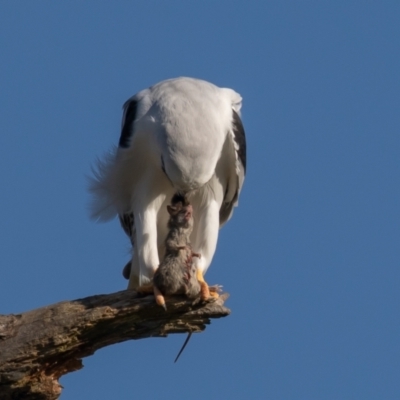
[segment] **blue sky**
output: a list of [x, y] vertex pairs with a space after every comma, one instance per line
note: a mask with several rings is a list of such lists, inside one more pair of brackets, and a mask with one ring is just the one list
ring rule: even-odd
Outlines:
[[129, 243], [116, 221], [100, 225], [88, 220], [86, 178], [94, 161], [118, 141], [123, 102], [137, 91], [166, 78], [189, 75], [237, 90], [243, 97], [243, 120], [248, 140], [248, 173], [238, 209], [222, 231], [216, 255], [206, 280], [224, 285], [233, 315], [213, 322], [204, 333], [194, 336], [177, 365], [172, 362], [185, 336], [133, 341], [105, 348], [84, 361], [85, 368], [62, 378], [64, 400], [95, 398], [202, 399], [206, 397], [268, 399], [396, 399], [400, 397], [399, 291], [400, 229], [400, 140], [399, 85], [400, 3], [395, 1], [220, 1], [84, 1], [1, 2], [0, 9], [0, 163], [1, 245], [0, 313], [16, 313], [64, 300], [117, 291], [127, 286], [120, 273], [129, 256]]

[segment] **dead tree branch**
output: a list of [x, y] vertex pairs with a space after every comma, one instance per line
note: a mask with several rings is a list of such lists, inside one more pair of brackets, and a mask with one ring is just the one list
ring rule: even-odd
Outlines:
[[171, 333], [200, 332], [210, 323], [210, 318], [217, 318], [229, 315], [230, 311], [223, 305], [227, 295], [222, 295], [217, 301], [204, 303], [195, 302], [179, 297], [170, 298], [167, 302], [168, 312], [155, 304], [153, 296], [140, 297], [131, 291], [123, 291], [112, 294], [93, 296], [72, 301], [62, 302], [16, 315], [0, 315], [0, 400], [17, 399], [52, 400], [57, 399], [61, 393], [61, 387], [58, 380], [62, 375], [82, 368], [82, 358], [92, 355], [97, 349], [127, 340], [166, 336]]

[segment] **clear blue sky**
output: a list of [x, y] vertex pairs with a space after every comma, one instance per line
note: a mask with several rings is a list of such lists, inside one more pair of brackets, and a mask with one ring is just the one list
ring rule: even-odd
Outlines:
[[86, 179], [93, 161], [118, 142], [122, 103], [136, 92], [168, 77], [191, 76], [236, 89], [243, 97], [243, 119], [248, 139], [248, 174], [235, 217], [222, 229], [217, 253], [207, 276], [209, 282], [221, 284], [231, 296], [227, 303], [233, 315], [213, 322], [204, 334], [195, 335], [176, 366], [172, 362], [185, 336], [132, 341], [107, 348], [84, 360], [85, 368], [62, 378], [64, 400], [89, 399], [203, 399], [209, 397], [244, 399], [400, 399], [400, 265], [400, 86], [400, 1], [220, 1], [3, 1], [0, 6], [0, 156], [1, 246], [0, 313], [16, 313], [64, 300], [117, 291], [126, 287], [120, 271], [128, 259], [129, 244], [117, 221], [100, 225], [88, 220]]

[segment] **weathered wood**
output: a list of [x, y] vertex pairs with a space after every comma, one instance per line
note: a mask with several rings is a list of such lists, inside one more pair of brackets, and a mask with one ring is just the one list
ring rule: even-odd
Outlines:
[[159, 336], [166, 336], [171, 333], [196, 332], [204, 330], [206, 325], [210, 323], [210, 318], [217, 318], [229, 315], [230, 311], [223, 305], [228, 295], [222, 295], [218, 300], [206, 303], [196, 302], [180, 297], [167, 298], [168, 312], [155, 304], [153, 296], [141, 297], [131, 291], [122, 291], [113, 294], [93, 296], [72, 301], [62, 302], [16, 315], [0, 315], [0, 400], [19, 399], [53, 400], [58, 398], [62, 388], [58, 381], [62, 375], [82, 368], [82, 358], [92, 355], [95, 351], [103, 347], [128, 340]]

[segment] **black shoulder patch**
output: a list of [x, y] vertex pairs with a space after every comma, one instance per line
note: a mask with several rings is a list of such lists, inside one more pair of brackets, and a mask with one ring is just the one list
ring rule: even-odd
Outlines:
[[240, 160], [243, 166], [245, 173], [246, 171], [246, 140], [244, 128], [241, 120], [239, 116], [235, 110], [233, 110], [233, 131], [235, 139], [236, 142], [239, 148], [238, 149], [237, 153]]
[[119, 147], [125, 148], [129, 147], [130, 142], [133, 132], [133, 122], [135, 121], [137, 109], [137, 100], [130, 100], [126, 107], [125, 114], [124, 123], [122, 128], [120, 137], [119, 142]]

